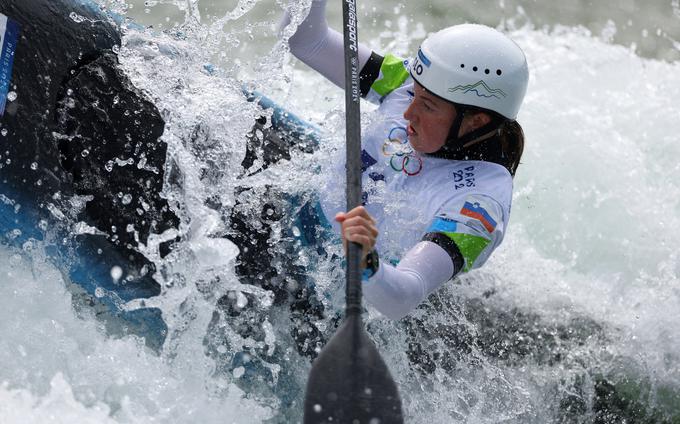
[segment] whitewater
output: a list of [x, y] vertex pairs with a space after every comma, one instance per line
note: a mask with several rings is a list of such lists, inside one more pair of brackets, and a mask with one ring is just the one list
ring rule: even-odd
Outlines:
[[[434, 294], [410, 321], [395, 324], [368, 307], [367, 326], [398, 384], [408, 423], [497, 423], [614, 422], [597, 415], [596, 393], [614, 386], [640, 415], [625, 415], [630, 422], [661, 422], [680, 416], [680, 335], [677, 324], [680, 294], [680, 61], [642, 56], [634, 46], [613, 43], [615, 27], [596, 34], [581, 25], [538, 27], [524, 18], [501, 24], [527, 55], [531, 76], [525, 104], [518, 118], [525, 131], [526, 147], [515, 181], [512, 217], [505, 240], [483, 269], [469, 273]], [[62, 275], [45, 261], [40, 243], [26, 244], [22, 250], [0, 249], [0, 423], [236, 423], [295, 422], [300, 419], [302, 395], [309, 364], [297, 355], [267, 291], [240, 283], [234, 269], [239, 247], [222, 237], [225, 215], [236, 203], [235, 188], [245, 186], [260, 194], [267, 185], [308, 198], [322, 183], [315, 170], [343, 146], [343, 93], [290, 58], [285, 44], [273, 38], [281, 4], [264, 18], [249, 14], [258, 2], [244, 0], [226, 14], [210, 20], [200, 13], [197, 1], [159, 3], [185, 16], [179, 27], [127, 29], [119, 54], [123, 70], [155, 103], [167, 124], [162, 139], [169, 146], [164, 194], [177, 208], [182, 224], [177, 232], [158, 235], [140, 248], [157, 266], [162, 295], [126, 307], [154, 306], [161, 309], [170, 331], [160, 354], [149, 349], [139, 337], [114, 335], [87, 305], [80, 304]], [[245, 138], [260, 111], [241, 96], [242, 83], [265, 93], [320, 128], [324, 142], [314, 154], [295, 153], [290, 160], [246, 176], [240, 166], [245, 154]], [[291, 387], [286, 399], [278, 399], [264, 388], [250, 389], [241, 382], [245, 369], [225, 370], [221, 359], [236, 353], [208, 336], [208, 329], [229, 331], [213, 314], [217, 299], [232, 291], [242, 293], [238, 304], [262, 316], [263, 340], [250, 340], [263, 350], [277, 346], [289, 354], [283, 364], [271, 364], [269, 371]], [[364, 40], [378, 50], [408, 56], [433, 27], [393, 15], [391, 22]], [[311, 272], [329, 312], [342, 310], [342, 264], [321, 259]], [[405, 352], [415, 340], [430, 358], [415, 365]], [[171, 254], [161, 259], [158, 245], [179, 235], [182, 242]], [[265, 35], [272, 43], [248, 50], [243, 43]], [[320, 259], [305, 252], [289, 261], [303, 266]], [[303, 3], [293, 6], [294, 23], [301, 20], [306, 10]], [[127, 12], [122, 1], [105, 4], [116, 13]], [[370, 10], [360, 9], [360, 20], [371, 21]], [[680, 7], [674, 2], [674, 20], [680, 24]], [[364, 120], [371, 120], [371, 107], [364, 103]], [[329, 244], [327, 250], [340, 253], [340, 246]], [[286, 228], [279, 228], [276, 237], [285, 238]], [[275, 264], [285, 274], [287, 263]]]

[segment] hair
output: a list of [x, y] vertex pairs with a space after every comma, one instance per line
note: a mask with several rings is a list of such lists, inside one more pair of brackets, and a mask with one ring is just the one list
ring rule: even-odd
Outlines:
[[486, 135], [482, 135], [476, 139], [463, 144], [462, 148], [458, 150], [460, 154], [468, 160], [479, 160], [496, 163], [505, 167], [510, 173], [514, 177], [522, 156], [524, 147], [524, 134], [520, 124], [516, 121], [505, 120], [497, 129]]
[[[495, 163], [505, 167], [513, 178], [519, 165], [524, 147], [524, 133], [519, 123], [514, 120], [510, 120], [493, 111], [469, 106], [456, 105], [458, 113], [457, 121], [452, 125], [447, 142], [439, 151], [431, 154], [432, 156], [455, 160], [477, 160]], [[487, 124], [459, 138], [457, 134], [464, 114], [481, 112], [488, 113], [492, 120]]]

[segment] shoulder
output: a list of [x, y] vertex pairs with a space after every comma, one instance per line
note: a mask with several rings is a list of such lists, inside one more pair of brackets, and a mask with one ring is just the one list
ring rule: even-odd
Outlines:
[[484, 192], [488, 191], [499, 194], [507, 192], [511, 194], [513, 184], [512, 177], [506, 168], [500, 165], [494, 163], [481, 161], [456, 161], [436, 158], [432, 158], [434, 171], [430, 178], [435, 179], [437, 184], [442, 187], [441, 190], [450, 195], [457, 193], [472, 192]]
[[377, 76], [370, 86], [366, 99], [374, 103], [379, 104], [388, 96], [411, 81], [409, 70], [409, 60], [401, 58], [392, 54], [386, 54], [380, 65], [379, 71]]
[[512, 177], [507, 169], [501, 165], [495, 163], [482, 161], [455, 161], [450, 167], [454, 183], [454, 188], [461, 189], [460, 185], [464, 184], [466, 189], [479, 190], [506, 191], [512, 191]]
[[431, 175], [436, 181], [433, 186], [437, 189], [437, 198], [433, 205], [436, 209], [427, 234], [440, 233], [446, 236], [456, 245], [464, 261], [463, 271], [479, 267], [485, 262], [492, 252], [502, 241], [509, 219], [512, 194], [512, 179], [508, 171], [503, 167], [493, 163], [478, 161], [448, 161], [440, 158], [439, 175]]
[[436, 167], [437, 171], [429, 177], [434, 180], [433, 184], [437, 194], [438, 213], [449, 213], [453, 211], [458, 212], [466, 206], [478, 204], [485, 205], [484, 209], [495, 211], [494, 215], [502, 221], [509, 215], [511, 205], [513, 184], [512, 178], [506, 168], [494, 163], [479, 161], [451, 161], [442, 159], [442, 166]]

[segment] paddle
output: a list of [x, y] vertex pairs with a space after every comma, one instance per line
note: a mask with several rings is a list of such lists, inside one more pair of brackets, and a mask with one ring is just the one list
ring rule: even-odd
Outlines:
[[[361, 245], [349, 242], [347, 258], [346, 295], [346, 315], [344, 321], [313, 363], [307, 383], [304, 410], [304, 423], [393, 424], [403, 423], [400, 398], [397, 387], [377, 349], [364, 329], [361, 314]], [[360, 97], [358, 43], [355, 0], [343, 0], [345, 62], [345, 76], [347, 183], [347, 211], [361, 204], [361, 158]]]

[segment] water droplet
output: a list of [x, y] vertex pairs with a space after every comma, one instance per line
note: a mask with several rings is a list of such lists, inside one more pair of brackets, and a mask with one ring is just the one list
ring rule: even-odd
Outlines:
[[74, 12], [70, 12], [69, 16], [74, 22], [78, 23], [82, 23], [85, 19], [84, 17]]
[[113, 104], [116, 105], [119, 103], [120, 99], [118, 95], [116, 95], [113, 100]]
[[84, 158], [86, 157], [90, 154], [89, 150], [85, 149], [81, 152], [81, 156]]
[[100, 298], [104, 297], [106, 294], [105, 290], [103, 288], [99, 287], [97, 287], [94, 293], [95, 297]]
[[122, 198], [122, 204], [127, 205], [131, 203], [132, 199], [132, 195], [130, 194], [125, 194]]
[[243, 367], [238, 367], [233, 370], [233, 376], [236, 378], [240, 378], [245, 372], [245, 368]]
[[299, 237], [301, 236], [301, 232], [299, 228], [297, 226], [293, 226], [292, 230], [293, 234], [295, 237]]
[[113, 170], [114, 162], [110, 160], [106, 163], [105, 168], [107, 172], [111, 172]]
[[315, 404], [313, 408], [314, 410], [314, 412], [319, 413], [321, 412], [323, 408], [322, 407], [320, 404]]
[[17, 93], [14, 91], [10, 91], [7, 95], [7, 100], [9, 100], [11, 102], [16, 100], [17, 98]]
[[112, 266], [110, 273], [114, 283], [118, 283], [118, 282], [121, 278], [123, 274], [123, 272], [122, 268], [118, 266], [114, 266], [113, 268]]
[[7, 135], [8, 134], [8, 130], [3, 128], [0, 132], [0, 133], [3, 137]]
[[40, 220], [38, 224], [38, 226], [41, 230], [46, 231], [48, 228], [48, 222], [45, 220]]
[[35, 170], [34, 171], [38, 169], [38, 165], [37, 162], [32, 162], [30, 166], [31, 170]]

